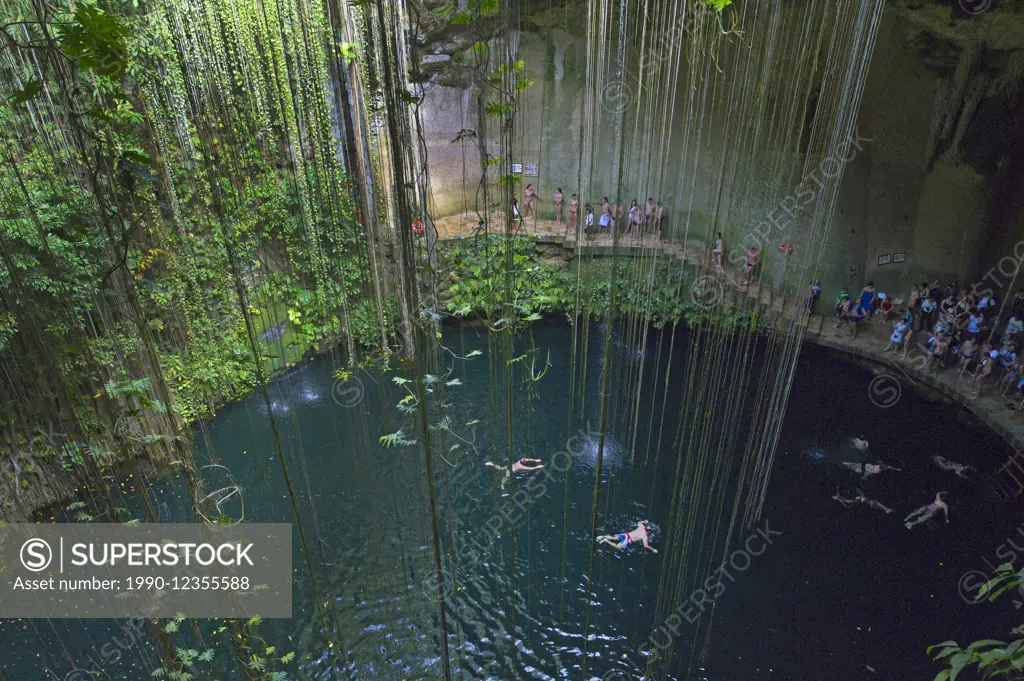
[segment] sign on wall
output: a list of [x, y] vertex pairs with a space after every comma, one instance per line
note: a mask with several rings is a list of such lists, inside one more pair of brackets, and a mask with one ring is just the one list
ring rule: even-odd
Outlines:
[[906, 258], [906, 252], [900, 252], [898, 253], [894, 253], [892, 259], [892, 263], [901, 263], [905, 262]]
[[529, 163], [525, 165], [524, 176], [538, 176], [538, 164], [533, 163]]
[[892, 254], [884, 254], [878, 256], [877, 264], [882, 265], [889, 264], [892, 260]]
[[522, 164], [513, 163], [512, 166], [512, 173], [522, 173]]

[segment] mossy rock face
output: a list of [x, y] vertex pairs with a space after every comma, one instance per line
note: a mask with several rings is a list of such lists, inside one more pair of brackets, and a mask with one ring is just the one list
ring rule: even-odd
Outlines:
[[582, 37], [586, 35], [587, 19], [587, 4], [579, 2], [569, 2], [563, 5], [539, 10], [530, 14], [528, 21], [539, 29], [557, 29], [573, 35]]

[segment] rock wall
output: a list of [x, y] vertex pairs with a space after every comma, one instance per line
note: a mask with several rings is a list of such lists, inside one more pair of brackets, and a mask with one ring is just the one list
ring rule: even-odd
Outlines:
[[[1024, 15], [1011, 13], [1001, 5], [986, 16], [953, 16], [949, 6], [893, 0], [884, 12], [858, 118], [858, 134], [867, 140], [845, 168], [825, 255], [818, 273], [828, 299], [840, 285], [858, 289], [867, 278], [904, 298], [914, 282], [935, 277], [964, 281], [981, 277], [1024, 236], [1024, 83]], [[611, 194], [620, 170], [612, 127], [618, 103], [636, 95], [628, 90], [606, 91], [611, 78], [605, 77], [599, 102], [587, 101], [586, 66], [588, 44], [583, 36], [564, 27], [522, 33], [513, 37], [533, 84], [522, 96], [513, 161], [537, 173], [521, 178], [539, 190], [541, 217], [553, 216], [552, 194], [561, 186], [567, 202], [571, 193], [580, 193], [581, 204]], [[769, 168], [748, 168], [739, 176], [744, 186], [716, 189], [727, 139], [723, 128], [707, 124], [695, 167], [685, 167], [681, 160], [695, 158], [685, 132], [692, 112], [677, 109], [664, 133], [639, 137], [624, 153], [623, 201], [650, 196], [665, 201], [671, 230], [698, 239], [710, 233], [714, 212], [771, 180]], [[443, 216], [483, 207], [476, 194], [480, 176], [479, 152], [471, 142], [451, 143], [461, 130], [479, 130], [474, 89], [452, 79], [443, 50], [454, 50], [452, 40], [437, 40], [432, 79], [425, 87], [424, 111], [434, 215]], [[747, 238], [753, 226], [721, 220], [727, 251]], [[765, 262], [768, 276], [784, 276], [787, 265], [773, 252]], [[580, 129], [585, 111], [596, 118], [596, 132]], [[800, 236], [775, 231], [769, 240], [796, 241]], [[581, 160], [593, 157], [593, 171], [580, 168]], [[628, 186], [634, 177], [645, 177], [644, 186]], [[629, 122], [627, 129], [648, 125], [644, 119]]]
[[[869, 152], [850, 165], [844, 178], [842, 208], [836, 213], [830, 253], [848, 254], [826, 267], [825, 279], [842, 280], [843, 269], [863, 258], [863, 279], [873, 279], [880, 291], [894, 290], [904, 297], [915, 282], [936, 277], [963, 282], [981, 277], [1024, 233], [1021, 212], [1005, 205], [1016, 200], [1024, 174], [1012, 164], [1014, 140], [1021, 136], [1021, 73], [1016, 63], [1024, 53], [1003, 34], [998, 51], [984, 44], [976, 33], [957, 34], [959, 28], [932, 7], [913, 11], [898, 7], [886, 11], [857, 122], [865, 136], [872, 138]], [[879, 263], [898, 254], [905, 254], [905, 262]], [[861, 280], [847, 272], [848, 286], [860, 286]], [[1002, 192], [994, 190], [999, 183], [1007, 186]], [[943, 31], [934, 31], [939, 17]]]

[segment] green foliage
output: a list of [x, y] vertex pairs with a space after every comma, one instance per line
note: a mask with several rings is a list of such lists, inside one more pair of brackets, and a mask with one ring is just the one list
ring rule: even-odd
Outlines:
[[[515, 327], [540, 319], [542, 314], [559, 311], [572, 318], [584, 315], [600, 319], [609, 313], [612, 275], [610, 260], [591, 260], [576, 269], [542, 262], [532, 241], [527, 238], [506, 239], [499, 235], [462, 242], [446, 254], [452, 264], [449, 311], [458, 316], [480, 315], [492, 322], [495, 328], [511, 325]], [[659, 263], [653, 267], [642, 260], [624, 259], [618, 262], [615, 270], [616, 292], [614, 313], [648, 317], [655, 328], [684, 323], [690, 327], [715, 328], [744, 333], [767, 333], [767, 320], [733, 308], [701, 306], [690, 297], [690, 282], [675, 264]], [[511, 258], [511, 270], [506, 264]]]
[[[974, 666], [980, 679], [1007, 678], [1020, 678], [1024, 671], [1024, 638], [1020, 638], [1021, 630], [1019, 626], [1014, 632], [1019, 637], [1009, 643], [992, 639], [985, 639], [973, 642], [963, 649], [953, 640], [929, 646], [926, 651], [936, 661], [940, 661], [947, 666], [936, 675], [935, 681], [956, 681], [965, 668]], [[1017, 571], [1008, 563], [999, 566], [995, 574], [979, 588], [978, 597], [985, 597], [990, 602], [1024, 583], [1024, 569]]]

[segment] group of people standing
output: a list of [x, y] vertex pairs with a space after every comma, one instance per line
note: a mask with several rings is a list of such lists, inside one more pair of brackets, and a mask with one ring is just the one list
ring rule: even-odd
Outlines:
[[[664, 221], [665, 207], [659, 200], [657, 204], [651, 196], [642, 207], [633, 199], [627, 211], [622, 202], [611, 203], [607, 197], [602, 198], [600, 216], [595, 218], [594, 208], [589, 202], [584, 204], [584, 224], [586, 233], [591, 234], [607, 231], [614, 234], [616, 225], [626, 224], [626, 233], [636, 230], [639, 234], [648, 230], [656, 232], [660, 230]], [[537, 209], [540, 197], [532, 184], [527, 184], [524, 193], [524, 212], [520, 215], [517, 200], [513, 200], [513, 215], [516, 220], [538, 218]], [[579, 224], [580, 202], [576, 194], [572, 194], [568, 203], [568, 215], [567, 230], [575, 231]], [[555, 224], [563, 224], [564, 194], [560, 187], [554, 195]]]
[[1024, 412], [1024, 359], [1019, 358], [1016, 351], [1024, 337], [1024, 290], [1017, 294], [1010, 307], [1006, 321], [1002, 321], [995, 294], [978, 282], [961, 291], [956, 281], [944, 286], [936, 279], [912, 287], [907, 304], [875, 290], [874, 282], [869, 281], [855, 300], [844, 287], [836, 299], [836, 329], [845, 323], [855, 339], [859, 324], [874, 317], [881, 323], [891, 322], [894, 327], [884, 351], [901, 351], [905, 360], [914, 338], [926, 355], [925, 371], [935, 371], [949, 367], [959, 367], [959, 377], [968, 374], [969, 385], [980, 393], [989, 384], [996, 386], [1001, 396], [1014, 393], [1017, 399], [1008, 406]]

